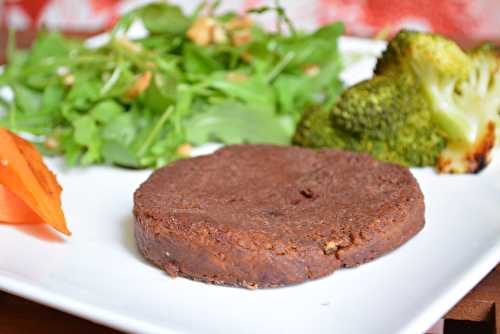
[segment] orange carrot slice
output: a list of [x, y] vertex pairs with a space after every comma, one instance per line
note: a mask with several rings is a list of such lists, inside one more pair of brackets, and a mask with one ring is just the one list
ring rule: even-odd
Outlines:
[[20, 199], [6, 188], [0, 185], [0, 222], [7, 223], [17, 224], [30, 223], [43, 223], [40, 217], [36, 214]]
[[62, 189], [58, 183], [55, 176], [47, 167], [44, 163], [40, 154], [32, 144], [23, 139], [6, 129], [0, 129], [0, 183], [11, 193], [24, 203], [29, 208], [44, 222], [50, 225], [59, 231], [67, 235], [71, 234], [67, 227], [66, 221], [62, 210], [60, 197]]

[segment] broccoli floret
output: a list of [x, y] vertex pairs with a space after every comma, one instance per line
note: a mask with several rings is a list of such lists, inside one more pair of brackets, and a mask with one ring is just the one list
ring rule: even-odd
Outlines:
[[373, 138], [382, 139], [388, 138], [396, 131], [403, 126], [409, 114], [421, 109], [421, 100], [418, 96], [420, 87], [415, 84], [414, 76], [408, 75], [400, 75], [395, 73], [390, 75], [385, 75], [375, 76], [370, 80], [366, 80], [359, 83], [347, 90], [342, 94], [331, 112], [331, 120], [335, 126], [357, 134], [366, 134]]
[[[403, 125], [393, 136], [389, 136], [384, 142], [387, 142], [387, 158], [378, 158], [380, 159], [395, 162], [407, 166], [431, 166], [435, 165], [440, 153], [446, 145], [446, 141], [443, 136], [441, 131], [433, 124], [431, 114], [428, 109], [424, 108], [410, 115], [406, 120]], [[374, 154], [375, 158], [378, 155]]]
[[331, 111], [313, 110], [306, 112], [299, 124], [293, 140], [295, 144], [314, 148], [331, 147], [359, 152], [366, 152], [380, 160], [388, 161], [407, 166], [424, 166], [435, 165], [438, 157], [446, 144], [444, 137], [438, 128], [433, 124], [429, 105], [423, 95], [422, 89], [413, 75], [401, 74], [395, 71], [387, 71], [386, 75], [376, 75], [372, 79], [363, 81], [345, 90]]
[[389, 43], [381, 58], [378, 59], [374, 72], [376, 75], [386, 73], [393, 70], [406, 72], [410, 69], [416, 68], [419, 71], [432, 72], [433, 75], [440, 76], [447, 76], [451, 74], [457, 77], [466, 77], [470, 66], [470, 62], [467, 56], [456, 43], [442, 36], [436, 34], [402, 30]]
[[367, 152], [377, 159], [396, 163], [406, 166], [423, 166], [434, 165], [439, 154], [445, 145], [445, 141], [436, 128], [432, 126], [430, 113], [425, 109], [408, 116], [397, 130], [389, 132], [385, 138], [375, 138], [366, 133], [354, 133], [331, 123], [331, 113], [320, 109], [313, 109], [306, 112], [299, 124], [293, 140], [293, 144], [314, 148], [329, 147], [358, 152]]
[[436, 165], [440, 171], [462, 173], [478, 172], [488, 164], [491, 150], [500, 137], [500, 52], [498, 48], [488, 45], [466, 52], [451, 40], [438, 35], [419, 32], [401, 31], [389, 44], [376, 66], [374, 77], [351, 87], [344, 91], [330, 112], [318, 111], [306, 113], [298, 127], [294, 140], [296, 144], [312, 147], [335, 147], [348, 150], [368, 152], [377, 158], [410, 166]]
[[438, 160], [438, 167], [441, 171], [461, 173], [479, 171], [488, 163], [490, 153], [495, 141], [495, 135], [500, 127], [499, 115], [500, 103], [500, 59], [498, 50], [490, 46], [484, 46], [466, 53], [452, 41], [440, 36], [428, 33], [402, 31], [390, 42], [387, 49], [377, 64], [375, 74], [382, 75], [396, 71], [413, 75], [424, 93], [422, 98], [428, 101], [434, 123], [443, 131], [448, 144]]
[[448, 145], [441, 155], [438, 166], [441, 171], [462, 173], [467, 172], [478, 172], [489, 163], [492, 149], [500, 138], [500, 50], [488, 44], [481, 47], [468, 52], [471, 65], [467, 78], [459, 81], [452, 92], [443, 92], [434, 98], [446, 101], [449, 105], [435, 110], [435, 115], [444, 115], [443, 119], [438, 119], [440, 127], [445, 128], [443, 121], [460, 113], [460, 117], [467, 123], [467, 127], [460, 127], [454, 130], [463, 130], [463, 136], [456, 138], [451, 137]]
[[331, 147], [343, 149], [347, 149], [349, 148], [355, 151], [358, 151], [356, 144], [358, 141], [352, 134], [342, 129], [333, 127], [330, 121], [330, 114], [329, 112], [319, 108], [312, 107], [304, 112], [293, 138], [292, 142], [297, 145], [313, 148]]

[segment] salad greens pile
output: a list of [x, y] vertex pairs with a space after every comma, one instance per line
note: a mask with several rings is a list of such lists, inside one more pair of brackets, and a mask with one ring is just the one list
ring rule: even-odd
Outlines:
[[[0, 126], [35, 135], [43, 140], [38, 144], [45, 154], [63, 154], [68, 164], [84, 165], [105, 163], [134, 168], [157, 167], [189, 154], [189, 147], [209, 142], [236, 143], [289, 143], [304, 110], [310, 106], [330, 109], [343, 87], [338, 75], [342, 66], [336, 42], [344, 29], [341, 23], [333, 23], [311, 33], [297, 32], [280, 6], [256, 8], [242, 17], [232, 12], [216, 16], [214, 6], [201, 6], [191, 15], [185, 15], [179, 7], [164, 3], [153, 3], [130, 12], [123, 17], [111, 32], [109, 42], [98, 48], [87, 47], [84, 41], [67, 38], [53, 32], [41, 32], [29, 52], [17, 50], [11, 37], [8, 52], [8, 64], [0, 78], [0, 86], [8, 85], [14, 93], [13, 101], [0, 100], [7, 111], [0, 118]], [[252, 17], [268, 11], [276, 13], [279, 30], [269, 33], [253, 22]], [[124, 34], [136, 20], [141, 20], [148, 32], [147, 37], [131, 40]]]

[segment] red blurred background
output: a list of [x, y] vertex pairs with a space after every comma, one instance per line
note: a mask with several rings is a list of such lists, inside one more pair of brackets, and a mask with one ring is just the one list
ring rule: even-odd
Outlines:
[[[452, 37], [463, 45], [470, 46], [486, 40], [500, 42], [500, 0], [322, 0], [297, 0], [295, 1], [282, 1], [292, 19], [305, 28], [313, 28], [317, 25], [340, 19], [346, 24], [346, 32], [351, 35], [364, 36], [374, 36], [381, 33], [389, 36], [403, 27], [436, 32]], [[110, 27], [121, 13], [128, 8], [146, 2], [145, 0], [4, 0], [0, 6], [2, 25], [4, 29], [9, 25], [19, 30], [31, 30], [43, 23], [50, 28], [74, 32], [84, 32], [101, 31]], [[225, 7], [242, 11], [247, 8], [272, 3], [274, 1], [256, 0], [228, 0], [224, 2]], [[200, 1], [172, 1], [190, 9]]]

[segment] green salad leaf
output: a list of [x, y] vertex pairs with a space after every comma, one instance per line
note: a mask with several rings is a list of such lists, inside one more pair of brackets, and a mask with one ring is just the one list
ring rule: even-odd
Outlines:
[[287, 128], [286, 123], [282, 121], [272, 112], [268, 110], [254, 106], [246, 105], [240, 102], [228, 100], [221, 103], [213, 105], [205, 112], [197, 115], [187, 122], [187, 137], [190, 142], [196, 145], [200, 145], [209, 142], [221, 142], [229, 144], [254, 143], [265, 143], [288, 144], [293, 133], [293, 128]]
[[[288, 144], [304, 110], [312, 105], [318, 108], [328, 108], [340, 93], [342, 86], [339, 75], [343, 65], [337, 47], [337, 41], [343, 30], [342, 24], [336, 23], [323, 27], [312, 33], [297, 31], [281, 6], [259, 8], [242, 16], [235, 13], [214, 14], [218, 5], [202, 5], [191, 15], [184, 14], [180, 7], [162, 2], [140, 7], [126, 14], [111, 31], [109, 43], [96, 48], [87, 47], [84, 41], [65, 37], [57, 33], [42, 31], [29, 51], [15, 50], [12, 38], [9, 44], [8, 63], [0, 77], [0, 84], [9, 86], [14, 93], [13, 101], [0, 100], [5, 112], [0, 114], [0, 126], [44, 138], [38, 145], [46, 155], [63, 155], [69, 165], [112, 164], [132, 168], [158, 167], [186, 155], [180, 148], [209, 142], [236, 143], [267, 143]], [[254, 22], [252, 17], [264, 12], [274, 12], [277, 17], [278, 32], [268, 32]], [[135, 20], [141, 20], [149, 33], [146, 37], [134, 40], [127, 39], [124, 34]]]

